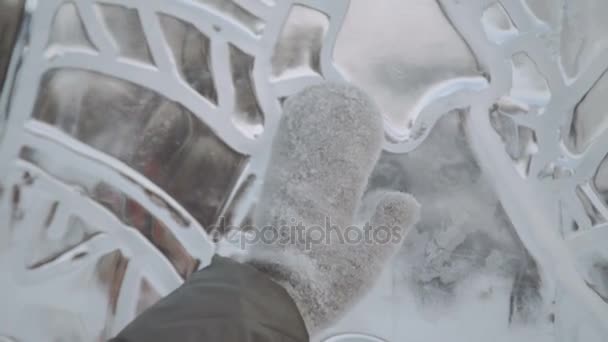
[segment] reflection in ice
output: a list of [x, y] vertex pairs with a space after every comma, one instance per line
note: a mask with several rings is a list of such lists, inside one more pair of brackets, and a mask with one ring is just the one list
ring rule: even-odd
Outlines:
[[233, 116], [233, 122], [242, 134], [250, 138], [255, 138], [262, 134], [264, 129], [264, 117], [258, 101], [252, 77], [254, 58], [235, 46], [230, 44], [229, 48], [230, 54], [230, 61], [232, 68], [232, 79], [235, 91], [235, 100], [236, 104]]
[[321, 74], [320, 65], [320, 53], [325, 32], [328, 26], [328, 18], [322, 13], [303, 6], [294, 5], [291, 10], [276, 47], [274, 53], [272, 60], [273, 72], [273, 77], [278, 78], [304, 74]]
[[134, 9], [116, 5], [98, 5], [102, 14], [108, 31], [112, 33], [112, 36], [122, 56], [150, 64], [154, 64], [143, 29], [138, 12]]
[[77, 8], [75, 4], [71, 2], [66, 2], [60, 7], [55, 16], [52, 29], [49, 40], [49, 48], [52, 49], [54, 45], [73, 47], [87, 48], [91, 50], [97, 50], [91, 42], [82, 22]]
[[172, 17], [165, 15], [159, 15], [160, 21], [164, 31], [166, 39], [173, 53], [175, 62], [178, 67], [181, 77], [185, 79], [191, 87], [208, 100], [217, 105], [217, 91], [215, 87], [213, 76], [210, 65], [210, 39], [197, 30], [193, 25]]
[[175, 198], [206, 228], [215, 222], [246, 160], [244, 156], [237, 154], [216, 137], [214, 133], [179, 104], [167, 100], [152, 91], [110, 77], [88, 72], [72, 70], [60, 70], [46, 75], [38, 102], [35, 117], [59, 128], [81, 141], [126, 163], [149, 178]]

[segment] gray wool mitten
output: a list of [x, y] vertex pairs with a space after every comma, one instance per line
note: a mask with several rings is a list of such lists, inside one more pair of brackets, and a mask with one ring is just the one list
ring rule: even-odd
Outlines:
[[[280, 238], [259, 242], [249, 247], [245, 261], [267, 274], [286, 289], [300, 310], [310, 334], [313, 335], [334, 322], [362, 297], [379, 276], [383, 268], [401, 245], [406, 233], [418, 221], [419, 205], [411, 195], [397, 192], [382, 192], [367, 196], [362, 207], [361, 202], [370, 175], [380, 155], [383, 139], [383, 123], [379, 111], [371, 99], [362, 91], [348, 85], [324, 84], [307, 88], [286, 101], [283, 115], [272, 149], [272, 154], [254, 221], [259, 233], [270, 228], [275, 234], [264, 231], [264, 237], [276, 236]], [[371, 208], [366, 220], [358, 224], [354, 222], [361, 207]], [[301, 222], [303, 235], [299, 237], [294, 227]]]

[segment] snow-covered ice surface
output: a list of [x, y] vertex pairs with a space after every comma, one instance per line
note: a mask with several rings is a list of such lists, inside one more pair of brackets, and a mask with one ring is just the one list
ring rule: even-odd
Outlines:
[[416, 294], [402, 283], [396, 282], [388, 271], [378, 285], [340, 322], [333, 328], [326, 331], [324, 335], [331, 336], [347, 331], [365, 333], [382, 338], [387, 341], [405, 341], [410, 342], [443, 341], [465, 342], [490, 340], [500, 342], [520, 341], [525, 342], [551, 342], [556, 340], [549, 316], [534, 324], [508, 325], [508, 308], [512, 283], [506, 278], [484, 273], [474, 276], [462, 282], [454, 289], [453, 298], [448, 302], [441, 300], [422, 308]]

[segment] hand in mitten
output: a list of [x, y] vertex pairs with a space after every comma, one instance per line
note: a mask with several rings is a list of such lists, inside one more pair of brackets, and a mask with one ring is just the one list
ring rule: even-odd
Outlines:
[[[272, 154], [254, 221], [262, 238], [276, 236], [273, 240], [263, 241], [251, 246], [246, 257], [247, 262], [268, 275], [287, 290], [299, 309], [311, 335], [333, 323], [365, 293], [379, 276], [383, 268], [401, 245], [406, 233], [418, 221], [419, 205], [411, 195], [395, 192], [376, 193], [365, 200], [365, 207], [374, 207], [366, 222], [356, 225], [354, 221], [369, 177], [380, 154], [383, 140], [382, 118], [377, 108], [365, 93], [349, 85], [325, 84], [308, 88], [287, 100], [277, 135], [273, 143]], [[303, 236], [298, 236], [298, 223], [302, 228]]]

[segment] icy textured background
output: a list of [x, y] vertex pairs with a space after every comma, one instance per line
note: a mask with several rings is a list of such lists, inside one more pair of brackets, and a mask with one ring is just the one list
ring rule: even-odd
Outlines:
[[[527, 249], [499, 198], [501, 179], [484, 167], [472, 138], [481, 135], [472, 130], [470, 104], [475, 94], [442, 98], [457, 85], [505, 85], [499, 94], [483, 95], [492, 100], [483, 110], [494, 132], [505, 144], [494, 153], [504, 154], [525, 187], [545, 177], [562, 187], [561, 178], [575, 173], [568, 163], [589, 151], [600, 157], [584, 180], [572, 181], [572, 192], [549, 192], [538, 195], [561, 202], [556, 236], [575, 239], [607, 222], [608, 165], [602, 145], [607, 122], [603, 102], [606, 86], [603, 63], [607, 39], [607, 6], [603, 0], [565, 1], [464, 1], [398, 0], [334, 2], [302, 1], [292, 7], [288, 0], [197, 0], [198, 8], [163, 1], [137, 2], [105, 1], [92, 11], [86, 1], [50, 1], [40, 2], [34, 18], [48, 19], [48, 29], [30, 32], [34, 39], [14, 91], [13, 108], [2, 116], [0, 144], [0, 191], [0, 255], [0, 338], [15, 336], [17, 341], [39, 341], [41, 336], [72, 336], [74, 341], [105, 339], [200, 266], [210, 248], [201, 232], [225, 219], [236, 225], [248, 219], [282, 99], [301, 87], [323, 79], [347, 79], [370, 93], [384, 112], [390, 145], [405, 153], [384, 153], [369, 184], [370, 189], [387, 188], [414, 193], [423, 206], [421, 221], [378, 286], [353, 311], [322, 337], [349, 332], [367, 333], [392, 341], [590, 341], [579, 333], [579, 322], [560, 311], [555, 279], [541, 275], [543, 270]], [[581, 257], [580, 273], [600, 305], [608, 296], [607, 255], [602, 250], [606, 235], [597, 235], [595, 247]], [[4, 77], [15, 28], [19, 1], [0, 0], [0, 80]], [[539, 46], [553, 56], [542, 60], [537, 52], [521, 53], [511, 39], [523, 36], [522, 49]], [[108, 216], [122, 226], [116, 232], [103, 227]], [[32, 243], [18, 243], [15, 232], [27, 231]], [[147, 9], [162, 8], [155, 25]], [[559, 156], [549, 147], [562, 146], [570, 152]], [[561, 74], [567, 87], [553, 90]], [[526, 13], [506, 13], [513, 8], [527, 8]], [[94, 245], [104, 235], [115, 239]], [[135, 238], [120, 229], [134, 228]], [[81, 213], [103, 213], [93, 219]], [[120, 172], [106, 172], [105, 163]], [[38, 330], [24, 328], [40, 322]], [[40, 37], [50, 31], [48, 43]], [[25, 287], [25, 279], [37, 279]], [[578, 189], [587, 183], [589, 192]]]

